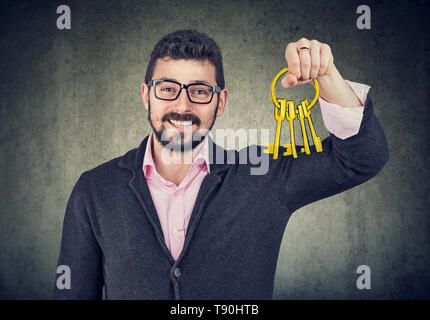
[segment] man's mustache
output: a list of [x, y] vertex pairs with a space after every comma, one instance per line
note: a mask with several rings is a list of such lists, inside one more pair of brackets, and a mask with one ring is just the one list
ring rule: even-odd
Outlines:
[[173, 120], [178, 121], [192, 121], [193, 124], [200, 125], [201, 122], [199, 118], [195, 115], [190, 113], [182, 114], [172, 112], [164, 115], [162, 119], [163, 123], [165, 121]]

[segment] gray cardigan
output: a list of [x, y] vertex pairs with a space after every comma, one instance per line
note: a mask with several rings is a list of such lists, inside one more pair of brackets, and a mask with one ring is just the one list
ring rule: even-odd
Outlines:
[[374, 177], [388, 160], [388, 148], [383, 130], [373, 112], [372, 101], [368, 98], [365, 105], [363, 120], [358, 134], [343, 141], [332, 134], [323, 141], [323, 152], [317, 154], [313, 148], [310, 156], [299, 154], [298, 158], [280, 156], [276, 161], [268, 154], [269, 169], [265, 175], [250, 175], [250, 164], [239, 164], [240, 153], [252, 151], [261, 154], [261, 147], [253, 145], [236, 152], [228, 153], [235, 163], [214, 163], [220, 153], [227, 159], [227, 151], [210, 141], [210, 172], [203, 181], [190, 219], [182, 252], [175, 262], [165, 244], [161, 226], [142, 169], [143, 158], [148, 136], [138, 148], [82, 174], [73, 189], [65, 213], [60, 254], [58, 265], [68, 265], [71, 271], [71, 288], [59, 290], [54, 284], [54, 299], [101, 299], [104, 285], [106, 299], [272, 299], [275, 271], [280, 247], [284, 231], [291, 214], [298, 209], [312, 202], [331, 196], [358, 185]]

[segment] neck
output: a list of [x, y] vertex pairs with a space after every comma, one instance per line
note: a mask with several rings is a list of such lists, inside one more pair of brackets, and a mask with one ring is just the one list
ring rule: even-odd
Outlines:
[[161, 144], [153, 135], [152, 144], [152, 155], [157, 172], [165, 179], [176, 184], [177, 186], [182, 182], [200, 150], [203, 146], [206, 140], [204, 140], [195, 148], [189, 151], [185, 152], [176, 152], [170, 151], [161, 145]]

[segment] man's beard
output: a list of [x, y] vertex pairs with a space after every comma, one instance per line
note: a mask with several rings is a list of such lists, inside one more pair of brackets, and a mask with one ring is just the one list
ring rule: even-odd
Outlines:
[[[184, 152], [192, 150], [202, 143], [205, 137], [207, 136], [214, 125], [219, 104], [219, 99], [218, 101], [211, 122], [209, 129], [200, 129], [201, 120], [193, 114], [181, 114], [172, 112], [164, 115], [161, 120], [161, 127], [158, 131], [154, 126], [151, 119], [151, 108], [150, 101], [148, 101], [148, 120], [152, 128], [154, 135], [163, 147], [175, 152]], [[198, 128], [192, 137], [188, 137], [187, 128], [185, 132], [173, 131], [175, 129], [166, 129], [163, 122], [169, 120], [188, 121], [192, 121], [192, 124], [196, 124]], [[185, 136], [192, 139], [185, 144]], [[173, 132], [173, 137], [169, 134]]]

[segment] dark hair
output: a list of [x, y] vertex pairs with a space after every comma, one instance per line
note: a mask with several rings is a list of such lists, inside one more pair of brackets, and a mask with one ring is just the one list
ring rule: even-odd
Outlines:
[[194, 30], [189, 29], [187, 30], [177, 30], [163, 37], [155, 46], [151, 54], [151, 57], [146, 71], [145, 82], [148, 83], [152, 78], [156, 62], [157, 59], [167, 57], [174, 59], [193, 59], [201, 61], [209, 61], [214, 65], [216, 73], [215, 75], [217, 84], [223, 90], [225, 86], [223, 68], [221, 51], [217, 43], [211, 38], [205, 34]]

